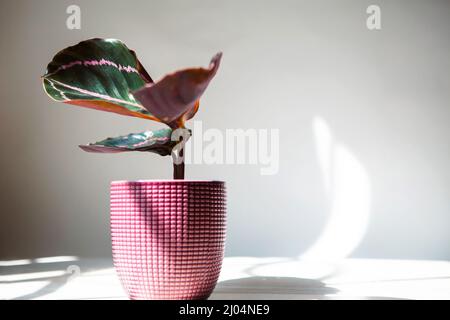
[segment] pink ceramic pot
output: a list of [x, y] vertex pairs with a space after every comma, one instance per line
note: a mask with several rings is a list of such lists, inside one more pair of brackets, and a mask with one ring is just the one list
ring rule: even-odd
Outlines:
[[225, 182], [215, 181], [167, 180], [169, 181], [116, 181], [111, 183], [111, 229], [113, 262], [119, 277], [128, 295], [132, 299], [207, 299], [217, 283], [223, 259], [226, 225], [226, 203]]

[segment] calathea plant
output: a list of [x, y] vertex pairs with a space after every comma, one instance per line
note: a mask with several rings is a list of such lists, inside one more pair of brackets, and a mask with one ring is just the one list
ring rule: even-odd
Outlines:
[[49, 96], [56, 101], [83, 107], [151, 120], [166, 124], [169, 128], [132, 134], [106, 139], [98, 142], [80, 146], [85, 152], [112, 153], [135, 151], [152, 152], [163, 156], [172, 155], [174, 166], [174, 179], [184, 179], [184, 166], [183, 147], [191, 132], [185, 128], [185, 122], [193, 117], [199, 108], [199, 99], [218, 70], [222, 53], [214, 55], [208, 68], [192, 68], [180, 70], [165, 76], [155, 83], [142, 65], [134, 52], [119, 40], [97, 38], [80, 42], [57, 53], [47, 67], [46, 73], [42, 78], [44, 89]]

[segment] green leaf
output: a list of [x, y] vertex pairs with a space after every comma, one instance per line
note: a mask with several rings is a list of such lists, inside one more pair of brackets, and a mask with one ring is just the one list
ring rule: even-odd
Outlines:
[[172, 130], [167, 128], [154, 131], [147, 131], [139, 133], [134, 133], [122, 136], [106, 139], [92, 144], [84, 145], [79, 145], [83, 150], [88, 152], [105, 153], [114, 153], [134, 151], [153, 152], [163, 156], [170, 155], [173, 148], [177, 142], [171, 140]]
[[135, 53], [119, 40], [113, 39], [101, 39], [97, 38], [80, 42], [79, 44], [64, 49], [58, 53], [48, 65], [46, 73], [43, 77], [43, 85], [46, 92], [51, 98], [57, 101], [89, 108], [158, 121], [160, 121], [154, 116], [136, 100], [131, 92], [137, 90], [147, 84], [153, 83], [151, 78], [138, 60]]

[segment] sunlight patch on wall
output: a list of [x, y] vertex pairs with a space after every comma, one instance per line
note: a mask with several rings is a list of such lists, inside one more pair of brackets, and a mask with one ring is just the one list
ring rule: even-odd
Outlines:
[[317, 155], [320, 167], [322, 171], [326, 196], [329, 207], [329, 218], [318, 240], [300, 257], [304, 259], [327, 261], [336, 261], [347, 257], [353, 252], [363, 239], [369, 222], [371, 199], [371, 185], [369, 175], [360, 161], [346, 146], [335, 138], [327, 122], [322, 117], [315, 117], [313, 121], [313, 129], [317, 150]]

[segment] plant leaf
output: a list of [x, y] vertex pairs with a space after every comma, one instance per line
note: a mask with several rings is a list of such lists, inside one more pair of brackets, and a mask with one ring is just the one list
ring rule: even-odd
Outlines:
[[107, 139], [91, 144], [78, 146], [85, 151], [99, 153], [114, 153], [134, 151], [153, 152], [163, 156], [170, 155], [173, 147], [175, 146], [177, 142], [171, 139], [172, 130], [168, 128], [154, 131], [147, 131], [139, 133], [135, 133]]
[[56, 54], [52, 61], [48, 64], [46, 74], [42, 77], [44, 89], [51, 98], [57, 101], [94, 109], [112, 112], [119, 114], [160, 121], [140, 104], [134, 97], [131, 92], [153, 82], [151, 78], [141, 64], [134, 51], [130, 50], [122, 41], [114, 39], [101, 39], [97, 38], [84, 41], [63, 50]]
[[222, 54], [218, 53], [212, 59], [208, 68], [192, 68], [181, 70], [165, 76], [159, 81], [155, 83], [147, 83], [144, 87], [132, 92], [136, 99], [152, 114], [163, 122], [173, 128], [184, 127], [184, 122], [194, 116], [198, 109], [199, 105], [199, 99], [206, 89], [209, 83], [215, 75], [219, 67]]

